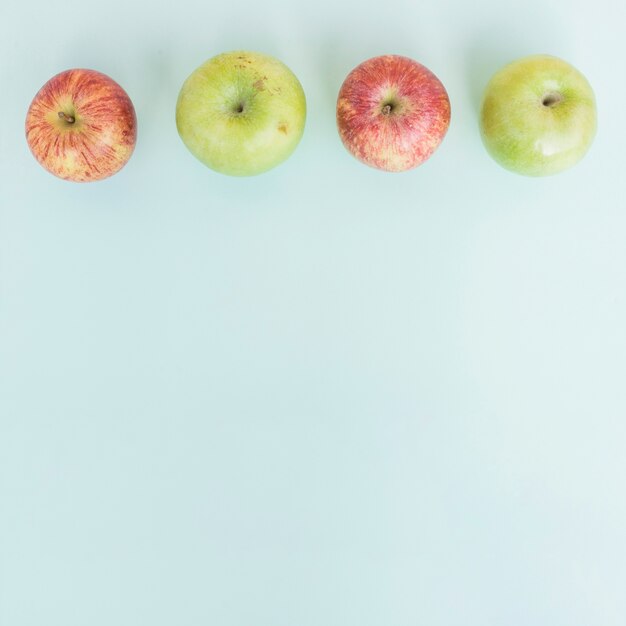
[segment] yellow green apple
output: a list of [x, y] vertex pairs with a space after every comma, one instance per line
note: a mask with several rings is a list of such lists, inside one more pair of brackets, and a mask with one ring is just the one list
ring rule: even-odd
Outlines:
[[573, 66], [557, 57], [546, 55], [534, 55], [519, 59], [505, 66], [492, 77], [485, 90], [480, 115], [480, 131], [486, 149], [496, 162], [513, 172], [530, 176], [540, 176], [556, 174], [574, 165], [582, 159], [592, 142], [596, 131], [597, 117], [594, 93], [587, 79]]
[[244, 51], [233, 51], [215, 56], [196, 69], [185, 81], [180, 91], [176, 108], [176, 124], [181, 138], [192, 154], [208, 167], [218, 172], [235, 176], [251, 176], [267, 171], [284, 161], [293, 153], [303, 134], [306, 115], [306, 100], [301, 84], [291, 70], [276, 58], [260, 53]]

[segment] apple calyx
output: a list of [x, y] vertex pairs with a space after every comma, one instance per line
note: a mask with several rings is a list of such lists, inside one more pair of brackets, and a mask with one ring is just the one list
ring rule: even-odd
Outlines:
[[75, 117], [71, 115], [69, 115], [61, 111], [58, 112], [58, 117], [63, 120], [68, 124], [74, 124], [75, 122]]

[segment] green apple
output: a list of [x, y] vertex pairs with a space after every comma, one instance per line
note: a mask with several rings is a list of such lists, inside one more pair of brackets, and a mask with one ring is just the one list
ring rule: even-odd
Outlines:
[[293, 73], [279, 60], [263, 54], [245, 51], [234, 51], [215, 56], [196, 69], [187, 79], [180, 90], [176, 110], [177, 129], [185, 145], [200, 161], [215, 171], [235, 176], [247, 176], [259, 174], [276, 166], [288, 158], [296, 148], [303, 134], [306, 115], [306, 100], [301, 84]]
[[558, 173], [574, 165], [584, 156], [592, 142], [596, 131], [597, 115], [593, 90], [584, 76], [567, 62], [549, 55], [533, 55], [513, 62], [503, 68], [492, 77], [485, 90], [480, 115], [481, 136], [488, 152], [503, 167], [518, 173], [530, 176], [542, 176]]

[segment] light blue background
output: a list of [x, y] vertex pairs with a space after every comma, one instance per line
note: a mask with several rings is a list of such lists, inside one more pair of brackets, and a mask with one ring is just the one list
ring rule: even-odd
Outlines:
[[[297, 5], [278, 0], [223, 2], [43, 2], [2, 2], [0, 14], [0, 617], [1, 626], [257, 625], [262, 626], [623, 626], [626, 622], [626, 384], [626, 239], [623, 3], [554, 1], [340, 2], [324, 0]], [[193, 69], [212, 55], [235, 48], [258, 50], [280, 57], [301, 78], [310, 110], [304, 139], [290, 161], [262, 177], [235, 180], [209, 172], [189, 154], [175, 132], [174, 109], [180, 84]], [[577, 66], [594, 85], [599, 105], [600, 133], [582, 164], [552, 179], [520, 178], [499, 168], [484, 152], [477, 130], [477, 106], [483, 86], [494, 71], [513, 58], [537, 52], [555, 53]], [[448, 136], [428, 164], [401, 176], [376, 172], [353, 160], [339, 142], [334, 121], [335, 96], [345, 75], [362, 60], [381, 53], [404, 53], [432, 68], [449, 90], [454, 115]], [[137, 108], [140, 140], [126, 169], [102, 184], [74, 185], [55, 179], [35, 163], [23, 137], [23, 122], [31, 97], [57, 71], [79, 66], [103, 70], [125, 87]]]

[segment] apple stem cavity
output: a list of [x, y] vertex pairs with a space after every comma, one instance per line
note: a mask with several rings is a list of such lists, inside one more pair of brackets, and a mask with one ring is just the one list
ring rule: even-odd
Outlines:
[[69, 115], [61, 111], [57, 113], [59, 118], [64, 120], [65, 122], [69, 124], [73, 124], [75, 121], [75, 117], [71, 115]]
[[392, 112], [393, 108], [394, 107], [390, 104], [386, 104], [382, 109], [381, 111], [383, 115], [387, 116]]
[[542, 101], [542, 105], [546, 107], [550, 108], [555, 106], [563, 100], [563, 96], [560, 93], [552, 92], [544, 95]]

